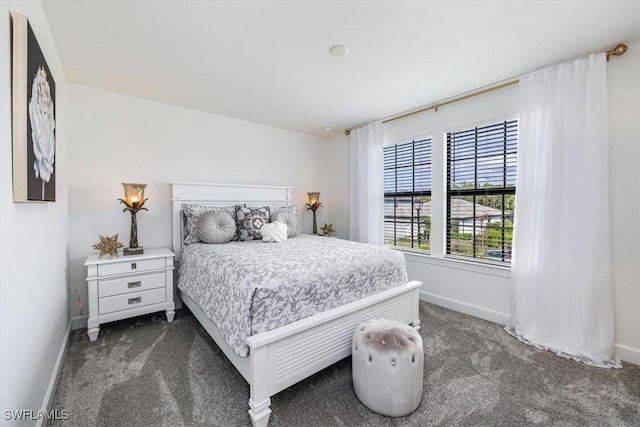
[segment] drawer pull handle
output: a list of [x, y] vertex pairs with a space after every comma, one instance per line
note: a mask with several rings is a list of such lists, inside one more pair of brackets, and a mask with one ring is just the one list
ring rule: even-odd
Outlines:
[[141, 287], [141, 281], [136, 281], [132, 282], [128, 282], [128, 288], [136, 288]]
[[129, 305], [139, 303], [141, 302], [141, 297], [137, 297], [133, 298], [129, 298], [128, 300], [128, 303]]
[[137, 269], [137, 263], [131, 263], [131, 269]]

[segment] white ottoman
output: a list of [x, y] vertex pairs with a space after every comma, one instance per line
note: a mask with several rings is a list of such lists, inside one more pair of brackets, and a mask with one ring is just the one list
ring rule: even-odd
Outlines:
[[422, 340], [418, 332], [412, 327], [397, 321], [382, 319], [371, 319], [360, 324], [354, 333], [352, 345], [352, 366], [354, 390], [359, 400], [372, 411], [392, 417], [405, 416], [415, 411], [421, 401], [423, 386], [423, 351]]

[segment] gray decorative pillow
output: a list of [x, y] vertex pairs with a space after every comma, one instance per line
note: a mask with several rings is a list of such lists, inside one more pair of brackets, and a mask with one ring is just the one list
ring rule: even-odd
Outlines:
[[263, 225], [269, 223], [270, 213], [270, 207], [253, 208], [236, 205], [235, 209], [236, 213], [238, 236], [238, 240], [242, 241], [262, 239], [262, 234], [259, 232]]
[[231, 215], [226, 212], [218, 210], [211, 210], [199, 216], [197, 224], [197, 236], [201, 242], [212, 244], [219, 244], [226, 243], [232, 240], [236, 233], [236, 224]]
[[[197, 235], [197, 230], [198, 220], [201, 215], [207, 212], [216, 210], [217, 211], [222, 211], [227, 213], [235, 220], [235, 206], [217, 207], [208, 205], [192, 204], [183, 204], [182, 209], [186, 219], [183, 233], [184, 239], [183, 243], [186, 245], [199, 242], [200, 240]], [[237, 240], [237, 235], [232, 239], [233, 240]]]
[[270, 221], [274, 222], [278, 221], [287, 224], [287, 235], [289, 239], [298, 235], [297, 206], [293, 205], [294, 206], [280, 208], [276, 210], [271, 214]]

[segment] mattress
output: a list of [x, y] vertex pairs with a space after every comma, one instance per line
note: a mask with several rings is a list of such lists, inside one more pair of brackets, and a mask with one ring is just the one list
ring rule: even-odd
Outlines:
[[364, 244], [333, 238], [305, 235], [300, 235], [280, 243], [265, 243], [261, 241], [231, 242], [220, 245], [197, 243], [186, 246], [183, 250], [179, 268], [178, 288], [196, 302], [216, 326], [231, 349], [242, 358], [249, 355], [246, 337], [262, 332], [268, 331], [307, 317], [407, 283], [406, 265], [403, 254], [387, 247]]

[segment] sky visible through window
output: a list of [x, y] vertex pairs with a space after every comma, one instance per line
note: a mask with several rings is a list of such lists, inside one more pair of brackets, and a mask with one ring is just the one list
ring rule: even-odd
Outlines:
[[[432, 178], [431, 153], [431, 138], [424, 139], [386, 146], [384, 149], [384, 193], [405, 193], [405, 194], [430, 191]], [[398, 206], [405, 205], [411, 205], [411, 198], [405, 199], [398, 198], [396, 202]], [[393, 209], [393, 199], [385, 199], [385, 211]]]
[[[450, 133], [453, 137], [451, 181], [452, 188], [514, 187], [516, 183], [517, 141], [517, 124], [509, 124], [505, 127], [485, 129], [481, 128]], [[385, 147], [384, 180], [384, 193], [408, 193], [431, 190], [432, 178], [430, 139], [416, 141], [415, 149], [410, 142]], [[398, 199], [396, 203], [400, 205], [411, 203], [411, 199]], [[385, 200], [385, 209], [392, 209], [393, 200]], [[476, 154], [476, 135], [477, 137], [477, 157]]]
[[476, 128], [459, 132], [451, 132], [451, 188], [514, 187], [516, 183], [517, 167], [517, 122], [511, 122], [505, 126], [484, 128]]

